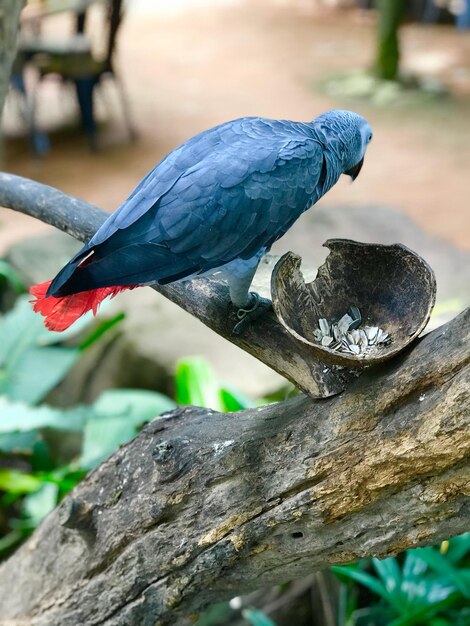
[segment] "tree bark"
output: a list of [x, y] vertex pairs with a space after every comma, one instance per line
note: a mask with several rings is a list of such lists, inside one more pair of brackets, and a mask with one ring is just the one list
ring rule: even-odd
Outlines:
[[189, 623], [203, 606], [256, 588], [293, 579], [334, 564], [346, 563], [370, 555], [385, 557], [413, 546], [434, 543], [468, 529], [470, 507], [469, 436], [469, 361], [470, 309], [445, 326], [425, 336], [406, 354], [359, 378], [347, 393], [321, 402], [305, 397], [233, 414], [222, 414], [199, 408], [182, 408], [152, 421], [135, 440], [123, 447], [86, 477], [0, 570], [0, 625], [68, 626], [181, 625]]
[[1, 114], [8, 89], [11, 68], [16, 54], [19, 17], [21, 11], [25, 3], [23, 0], [0, 0], [0, 103], [0, 120]]
[[[373, 555], [384, 557], [410, 547], [433, 543], [469, 529], [469, 361], [470, 309], [446, 325], [424, 337], [403, 353], [379, 368], [366, 371], [343, 395], [320, 401], [305, 397], [233, 414], [221, 414], [198, 408], [183, 408], [157, 419], [86, 477], [0, 570], [0, 626], [152, 625], [189, 624], [203, 606], [258, 587], [286, 581], [326, 567]], [[233, 338], [227, 324], [227, 295], [218, 283], [193, 281], [189, 286], [158, 289], [223, 335], [296, 380], [307, 375], [309, 356], [299, 355], [272, 316], [260, 321], [247, 337]], [[83, 240], [90, 236], [104, 219], [104, 213], [52, 189], [17, 177], [0, 175], [0, 204], [34, 215]], [[288, 368], [281, 363], [293, 359]]]

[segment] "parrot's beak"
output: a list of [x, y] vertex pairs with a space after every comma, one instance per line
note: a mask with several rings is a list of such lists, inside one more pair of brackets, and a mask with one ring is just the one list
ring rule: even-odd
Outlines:
[[357, 164], [347, 171], [343, 172], [347, 175], [351, 176], [352, 182], [356, 179], [360, 172], [362, 168], [364, 161], [364, 156]]

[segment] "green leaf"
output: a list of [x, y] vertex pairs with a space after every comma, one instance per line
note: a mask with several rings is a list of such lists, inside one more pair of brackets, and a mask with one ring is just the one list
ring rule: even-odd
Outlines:
[[47, 477], [50, 481], [56, 484], [59, 490], [59, 496], [62, 497], [68, 493], [83, 479], [86, 474], [85, 470], [72, 471], [68, 468], [60, 468]]
[[0, 397], [0, 433], [5, 434], [11, 434], [17, 432], [30, 432], [41, 428], [48, 427], [54, 428], [58, 430], [80, 432], [85, 424], [85, 419], [90, 413], [91, 409], [87, 407], [78, 407], [70, 410], [58, 409], [46, 406], [34, 407], [29, 406], [23, 402], [19, 402], [11, 401], [4, 397]]
[[14, 529], [4, 536], [0, 538], [0, 557], [6, 556], [11, 550], [14, 547], [23, 539], [23, 533], [18, 529]]
[[450, 539], [446, 556], [453, 564], [456, 564], [464, 558], [470, 551], [470, 531], [461, 535], [454, 537]]
[[451, 562], [442, 555], [436, 550], [436, 549], [430, 547], [430, 548], [417, 548], [418, 556], [424, 560], [430, 568], [432, 568], [440, 577], [445, 576], [449, 582], [452, 582], [465, 598], [470, 599], [470, 587], [469, 583], [463, 575], [453, 566]]
[[455, 595], [454, 595], [433, 604], [418, 608], [414, 610], [410, 610], [388, 624], [388, 626], [422, 626], [425, 624], [429, 624], [429, 619], [440, 611], [453, 605], [457, 599]]
[[4, 389], [4, 393], [13, 400], [21, 400], [33, 405], [41, 401], [65, 376], [76, 361], [80, 353], [78, 349], [58, 347], [50, 347], [36, 348], [30, 347], [15, 359], [13, 368], [9, 368], [9, 379]]
[[25, 432], [17, 432], [0, 434], [0, 452], [6, 453], [23, 454], [31, 453], [33, 446], [40, 440], [40, 434], [38, 430], [32, 430]]
[[164, 412], [174, 409], [176, 405], [172, 400], [162, 394], [153, 391], [125, 389], [115, 389], [104, 392], [93, 405], [93, 415], [87, 420], [84, 430], [84, 438], [80, 466], [85, 469], [90, 469], [113, 453], [119, 445], [127, 442], [136, 436], [139, 427]]
[[4, 278], [13, 288], [17, 293], [23, 293], [26, 289], [24, 283], [19, 274], [13, 267], [13, 266], [4, 260], [0, 260], [0, 276]]
[[14, 308], [0, 319], [0, 393], [4, 393], [12, 399], [23, 400], [31, 404], [37, 403], [64, 377], [79, 355], [79, 349], [59, 347], [54, 347], [46, 345], [50, 335], [59, 333], [51, 333], [44, 328], [40, 316], [33, 312], [27, 297], [19, 298]]
[[387, 591], [390, 593], [400, 589], [401, 583], [401, 572], [395, 557], [391, 557], [383, 560], [372, 558], [372, 564], [380, 577]]
[[42, 485], [42, 481], [35, 476], [15, 469], [2, 468], [0, 471], [0, 490], [14, 494], [23, 494], [32, 493], [38, 490]]
[[124, 313], [120, 312], [113, 317], [109, 319], [105, 319], [101, 321], [95, 326], [90, 334], [84, 339], [80, 345], [80, 350], [84, 350], [89, 347], [95, 343], [106, 333], [112, 328], [121, 322], [125, 317]]
[[62, 346], [64, 341], [82, 332], [92, 319], [85, 316], [70, 328], [62, 333], [50, 332], [45, 328], [41, 317], [33, 312], [28, 296], [18, 298], [14, 308], [0, 319], [0, 392], [15, 400], [23, 400], [30, 404], [37, 404], [64, 378], [79, 357], [82, 350], [89, 346], [122, 319], [122, 313], [100, 324], [85, 340], [79, 348]]
[[23, 503], [23, 511], [27, 518], [30, 526], [35, 528], [49, 512], [53, 510], [57, 504], [58, 492], [58, 485], [51, 483], [45, 483], [34, 493], [32, 493], [24, 498]]
[[389, 595], [388, 600], [391, 605], [400, 613], [405, 612], [405, 598], [401, 588], [401, 572], [396, 559], [391, 557], [383, 560], [380, 560], [376, 558], [372, 558], [372, 564], [379, 576], [386, 590]]
[[242, 611], [243, 617], [253, 626], [276, 626], [274, 622], [260, 610], [251, 608]]
[[403, 582], [412, 583], [418, 583], [427, 569], [427, 565], [418, 555], [415, 549], [411, 549], [406, 551], [402, 574], [403, 578]]
[[362, 585], [392, 604], [390, 595], [383, 584], [378, 579], [363, 571], [353, 568], [342, 566], [333, 566], [329, 569], [337, 575], [354, 581]]
[[221, 388], [220, 390], [222, 405], [223, 403], [223, 410], [227, 412], [234, 412], [257, 406], [257, 403], [253, 402], [249, 397], [238, 391], [233, 389]]
[[102, 393], [93, 406], [95, 413], [98, 417], [108, 417], [125, 416], [134, 426], [139, 426], [154, 419], [158, 415], [172, 410], [176, 407], [176, 403], [166, 396], [157, 392], [145, 390], [125, 389], [112, 389]]
[[389, 626], [390, 622], [393, 620], [396, 613], [389, 605], [380, 603], [368, 607], [357, 609], [352, 614], [351, 619], [347, 622], [346, 626]]
[[201, 358], [192, 357], [180, 361], [177, 365], [175, 378], [176, 398], [178, 404], [185, 405], [192, 405], [211, 408], [217, 411], [223, 411], [223, 407], [220, 389], [214, 373], [207, 361]]
[[17, 299], [14, 308], [0, 318], [0, 366], [4, 367], [6, 363], [14, 358], [16, 354], [20, 353], [31, 345], [38, 346], [43, 338], [47, 337], [52, 334], [57, 335], [59, 333], [51, 333], [44, 327], [41, 317], [33, 312], [28, 296], [24, 296]]
[[132, 439], [136, 434], [136, 428], [133, 422], [126, 416], [118, 417], [105, 417], [98, 419], [91, 419], [87, 421], [84, 431], [84, 437], [82, 450], [82, 454], [80, 460], [80, 467], [87, 470], [92, 468], [109, 456], [122, 444]]

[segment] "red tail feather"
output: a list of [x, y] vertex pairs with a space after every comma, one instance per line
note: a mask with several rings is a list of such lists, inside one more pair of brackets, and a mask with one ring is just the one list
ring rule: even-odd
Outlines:
[[29, 293], [36, 298], [32, 301], [34, 311], [42, 314], [45, 318], [45, 326], [50, 330], [59, 332], [63, 331], [73, 324], [76, 320], [88, 311], [92, 309], [94, 316], [97, 313], [99, 306], [104, 299], [109, 296], [113, 297], [123, 290], [134, 288], [131, 286], [117, 286], [100, 288], [71, 295], [62, 297], [46, 296], [47, 290], [52, 281], [48, 281], [41, 284], [32, 286]]

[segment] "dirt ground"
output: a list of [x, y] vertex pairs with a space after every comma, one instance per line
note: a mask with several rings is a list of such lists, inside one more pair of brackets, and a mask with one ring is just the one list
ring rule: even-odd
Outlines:
[[[330, 108], [353, 108], [368, 118], [375, 131], [361, 176], [352, 186], [345, 176], [322, 202], [332, 206], [339, 203], [395, 206], [407, 214], [429, 233], [443, 237], [462, 249], [470, 249], [469, 169], [470, 164], [470, 34], [458, 33], [454, 28], [411, 25], [403, 27], [403, 68], [440, 79], [452, 90], [453, 96], [425, 105], [383, 107], [326, 95], [317, 84], [329, 75], [367, 67], [373, 59], [375, 27], [372, 18], [356, 11], [339, 12], [315, 8], [311, 2], [271, 0], [141, 1], [133, 3], [120, 33], [118, 65], [127, 90], [139, 138], [134, 144], [126, 142], [114, 84], [108, 83], [99, 101], [100, 109], [106, 109], [108, 122], [102, 131], [103, 150], [92, 155], [82, 134], [57, 129], [76, 117], [73, 94], [50, 82], [39, 91], [39, 124], [50, 132], [52, 150], [37, 163], [32, 160], [23, 137], [10, 138], [16, 131], [14, 102], [9, 103], [6, 113], [8, 138], [6, 170], [48, 183], [112, 211], [150, 168], [171, 149], [200, 130], [229, 119], [249, 115], [307, 120]], [[0, 253], [14, 240], [48, 228], [30, 219], [4, 210], [0, 216]]]

